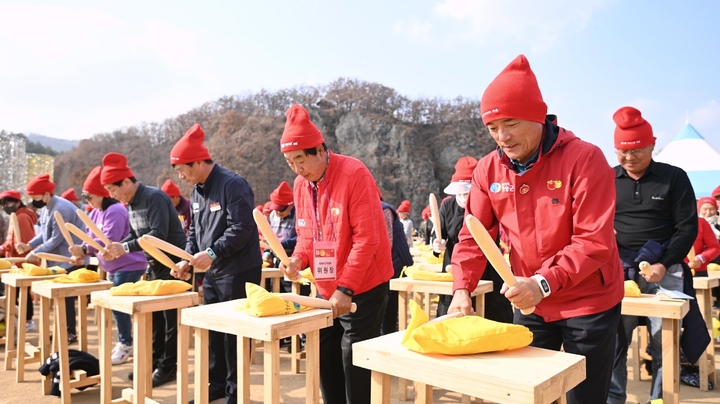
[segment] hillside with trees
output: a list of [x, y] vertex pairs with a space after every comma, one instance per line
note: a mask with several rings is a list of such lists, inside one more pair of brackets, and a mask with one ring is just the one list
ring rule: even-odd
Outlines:
[[285, 120], [284, 113], [290, 105], [297, 103], [307, 107], [313, 121], [322, 132], [330, 150], [361, 159], [373, 173], [385, 200], [397, 206], [404, 198], [413, 203], [412, 218], [417, 221], [431, 191], [443, 198], [442, 190], [450, 180], [456, 160], [465, 154], [479, 158], [494, 149], [494, 143], [479, 117], [479, 101], [460, 97], [452, 100], [434, 99], [412, 100], [383, 85], [343, 78], [321, 87], [299, 87], [271, 92], [266, 91], [224, 97], [161, 123], [146, 123], [96, 135], [80, 142], [77, 147], [58, 156], [55, 161], [55, 178], [61, 190], [71, 186], [79, 189], [90, 170], [101, 163], [102, 156], [111, 151], [127, 154], [130, 167], [141, 182], [158, 187], [167, 177], [179, 184], [186, 195], [190, 194], [191, 187], [179, 180], [169, 162], [170, 149], [193, 123], [200, 123], [206, 134], [206, 144], [217, 163], [240, 174], [249, 181], [254, 191], [256, 204], [265, 203], [274, 188], [284, 179], [292, 185], [295, 176], [287, 165], [278, 147]]

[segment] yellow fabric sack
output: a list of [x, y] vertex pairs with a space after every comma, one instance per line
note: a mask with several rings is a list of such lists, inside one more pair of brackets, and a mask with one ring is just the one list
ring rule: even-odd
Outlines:
[[9, 261], [1, 259], [0, 260], [0, 269], [11, 269], [13, 265]]
[[309, 267], [300, 272], [301, 278], [302, 279], [298, 282], [303, 285], [308, 285], [311, 283], [315, 283], [315, 280], [312, 271], [313, 270]]
[[28, 263], [22, 263], [22, 269], [14, 270], [10, 273], [19, 273], [28, 276], [41, 276], [52, 275], [65, 274], [67, 273], [65, 269], [58, 266], [48, 268], [44, 268]]
[[639, 297], [641, 294], [639, 287], [635, 281], [631, 280], [626, 280], [624, 284], [624, 291], [625, 289], [624, 296], [627, 297]]
[[422, 310], [414, 301], [410, 301], [410, 307], [413, 318], [411, 322], [411, 327], [417, 316], [419, 325], [415, 328], [408, 327], [402, 343], [408, 349], [422, 353], [436, 353], [450, 355], [477, 354], [478, 353], [517, 349], [527, 346], [532, 342], [533, 336], [532, 332], [526, 326], [496, 322], [477, 316], [465, 316], [425, 325], [426, 316]]
[[235, 309], [239, 311], [244, 311], [249, 315], [257, 317], [261, 317], [290, 314], [296, 313], [307, 310], [312, 308], [287, 301], [277, 294], [272, 294], [260, 286], [250, 283], [246, 283], [246, 299], [243, 305], [239, 300], [236, 304]]
[[427, 270], [418, 266], [414, 265], [409, 267], [405, 267], [403, 271], [407, 276], [409, 278], [415, 280], [441, 281], [448, 282], [453, 282], [453, 277], [452, 272], [441, 273]]
[[99, 274], [97, 272], [89, 270], [85, 268], [81, 268], [76, 270], [65, 276], [60, 277], [48, 280], [49, 282], [58, 283], [94, 283], [100, 280]]
[[712, 322], [713, 326], [713, 330], [714, 338], [716, 338], [720, 337], [720, 320], [716, 319], [718, 318], [713, 317]]
[[263, 261], [262, 268], [267, 268], [271, 267], [271, 264], [265, 261]]
[[715, 263], [710, 263], [709, 265], [708, 263], [707, 270], [710, 271], [720, 271], [720, 265]]
[[191, 289], [192, 285], [186, 282], [178, 280], [160, 280], [144, 281], [142, 280], [134, 283], [128, 282], [116, 287], [112, 287], [110, 290], [110, 295], [115, 296], [155, 296], [168, 295], [185, 292]]

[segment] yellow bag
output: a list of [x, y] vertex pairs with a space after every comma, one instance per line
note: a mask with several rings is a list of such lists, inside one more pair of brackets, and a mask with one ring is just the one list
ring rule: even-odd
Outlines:
[[625, 288], [624, 296], [627, 297], [639, 297], [641, 294], [639, 287], [635, 281], [631, 280], [626, 280], [624, 284], [624, 290]]
[[10, 273], [17, 273], [22, 274], [28, 276], [42, 276], [51, 275], [66, 274], [67, 272], [65, 269], [58, 266], [48, 268], [44, 268], [28, 263], [22, 263], [22, 269], [14, 270]]
[[445, 272], [445, 273], [430, 271], [416, 265], [408, 267], [404, 267], [403, 271], [407, 276], [409, 278], [415, 280], [442, 281], [449, 282], [453, 282], [453, 277], [452, 272]]
[[76, 270], [65, 276], [60, 277], [48, 280], [49, 282], [58, 283], [94, 283], [100, 280], [99, 274], [97, 272], [89, 270], [85, 268], [81, 268]]
[[0, 269], [11, 269], [13, 266], [13, 264], [6, 260], [0, 259]]
[[186, 282], [178, 280], [160, 280], [144, 281], [142, 280], [134, 283], [128, 282], [116, 287], [112, 287], [110, 290], [110, 295], [115, 296], [155, 296], [168, 295], [185, 292], [191, 289], [192, 285]]
[[708, 263], [707, 270], [710, 271], [720, 271], [720, 265], [715, 263], [710, 263], [709, 265]]
[[313, 270], [309, 267], [300, 272], [301, 277], [303, 278], [298, 282], [304, 285], [307, 285], [311, 283], [315, 283], [315, 280], [312, 271]]
[[263, 261], [262, 268], [267, 268], [271, 267], [271, 264], [265, 261]]
[[424, 258], [426, 263], [431, 264], [442, 264], [444, 259], [444, 257], [445, 251], [441, 252], [439, 256], [437, 257], [436, 258], [434, 254], [431, 250], [426, 252], [422, 255], [422, 258]]
[[[473, 354], [516, 349], [527, 346], [532, 342], [533, 336], [532, 332], [526, 326], [496, 322], [477, 316], [465, 316], [425, 325], [426, 315], [415, 302], [410, 300], [410, 309], [413, 317], [401, 344], [409, 349], [421, 353], [435, 353], [451, 355]], [[414, 329], [415, 323], [419, 323]]]
[[720, 320], [716, 319], [718, 318], [713, 317], [712, 322], [713, 326], [713, 330], [714, 338], [716, 338], [720, 337]]
[[246, 283], [246, 293], [247, 297], [244, 302], [237, 301], [235, 307], [237, 311], [244, 311], [249, 315], [257, 317], [273, 316], [278, 315], [292, 314], [310, 309], [312, 308], [287, 301], [276, 294], [272, 294], [260, 286], [250, 283]]

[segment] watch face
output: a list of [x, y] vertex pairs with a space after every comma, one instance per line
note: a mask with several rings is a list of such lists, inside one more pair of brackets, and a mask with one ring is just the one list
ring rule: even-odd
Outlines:
[[544, 292], [547, 293], [551, 290], [550, 289], [548, 283], [544, 280], [540, 280], [542, 281], [540, 283], [542, 287]]

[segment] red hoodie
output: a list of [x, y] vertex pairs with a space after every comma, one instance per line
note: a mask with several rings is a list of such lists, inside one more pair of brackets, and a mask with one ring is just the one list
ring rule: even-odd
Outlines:
[[[391, 248], [380, 200], [380, 194], [373, 176], [362, 162], [354, 158], [328, 152], [330, 156], [329, 163], [324, 177], [318, 184], [318, 212], [324, 241], [333, 233], [337, 244], [337, 279], [333, 281], [317, 281], [318, 294], [329, 300], [338, 286], [346, 287], [358, 294], [368, 291], [389, 280], [393, 275]], [[298, 175], [294, 183], [294, 199], [296, 207], [296, 220], [297, 242], [293, 255], [302, 259], [303, 268], [307, 266], [313, 267], [313, 222], [312, 218], [313, 194], [309, 181]]]
[[[513, 171], [508, 157], [495, 151], [482, 158], [474, 171], [466, 212], [478, 218], [493, 237], [497, 236], [498, 224], [502, 224], [513, 248], [510, 254], [511, 267], [516, 275], [526, 277], [539, 273], [546, 278], [551, 288], [551, 295], [541, 300], [534, 312], [549, 322], [602, 312], [615, 306], [624, 298], [623, 273], [613, 230], [615, 207], [615, 175], [599, 148], [578, 138], [570, 132], [560, 128], [555, 140], [544, 135], [541, 154], [532, 168], [520, 175]], [[454, 280], [453, 291], [462, 288], [474, 290], [485, 268], [486, 259], [464, 225], [459, 236], [459, 243], [454, 247], [452, 263]]]
[[[30, 209], [26, 207], [21, 207], [16, 212], [22, 240], [19, 240], [24, 243], [27, 243], [35, 237], [35, 224], [37, 221], [37, 215]], [[9, 227], [5, 243], [2, 245], [4, 256], [7, 257], [19, 257], [27, 255], [29, 252], [22, 254], [18, 254], [14, 247], [18, 242], [12, 230], [12, 226]]]

